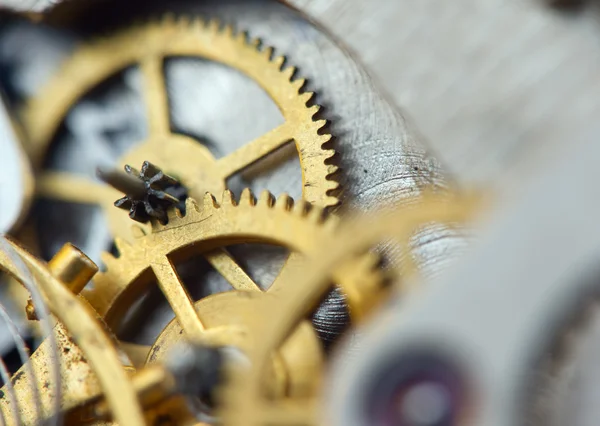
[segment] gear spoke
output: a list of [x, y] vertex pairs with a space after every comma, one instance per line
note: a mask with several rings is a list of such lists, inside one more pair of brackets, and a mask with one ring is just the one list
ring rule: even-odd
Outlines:
[[140, 66], [143, 76], [143, 83], [145, 98], [145, 103], [147, 110], [147, 115], [149, 134], [154, 135], [165, 135], [170, 133], [170, 119], [169, 106], [162, 58], [157, 56], [152, 56], [141, 62]]
[[248, 291], [262, 291], [260, 288], [237, 263], [230, 253], [224, 249], [218, 249], [208, 252], [204, 255], [206, 259], [231, 285], [235, 290]]
[[59, 172], [47, 171], [42, 174], [37, 181], [37, 195], [43, 198], [75, 203], [82, 204], [97, 204], [101, 205], [113, 200], [120, 194], [108, 186], [88, 179], [84, 176], [66, 172]]
[[243, 146], [232, 153], [222, 158], [217, 162], [222, 172], [222, 176], [226, 178], [231, 176], [249, 166], [260, 159], [280, 148], [287, 143], [293, 140], [293, 133], [290, 123], [286, 122], [251, 142]]
[[168, 258], [164, 257], [162, 261], [152, 263], [152, 269], [157, 279], [160, 288], [173, 310], [184, 331], [187, 333], [189, 338], [199, 342], [202, 341], [205, 328], [197, 314], [192, 300], [186, 289]]

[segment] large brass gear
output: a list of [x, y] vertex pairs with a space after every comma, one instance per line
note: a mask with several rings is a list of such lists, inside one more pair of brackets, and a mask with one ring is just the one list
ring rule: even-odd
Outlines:
[[[152, 228], [134, 224], [138, 237], [132, 245], [118, 238], [116, 242], [120, 255], [116, 257], [106, 252], [103, 259], [108, 269], [95, 277], [93, 288], [86, 289], [81, 293], [112, 329], [118, 329], [133, 303], [156, 281], [175, 313], [176, 319], [164, 329], [158, 339], [142, 358], [142, 363], [151, 363], [161, 359], [166, 350], [180, 340], [184, 331], [186, 337], [208, 345], [237, 347], [243, 351], [249, 350], [246, 324], [261, 311], [256, 311], [257, 301], [267, 298], [274, 298], [285, 289], [294, 270], [298, 273], [298, 256], [289, 259], [283, 271], [267, 291], [263, 292], [237, 264], [224, 247], [240, 243], [266, 243], [284, 246], [295, 253], [305, 254], [315, 251], [324, 239], [334, 238], [337, 221], [335, 217], [324, 220], [323, 210], [302, 201], [295, 203], [287, 194], [276, 199], [265, 190], [257, 201], [249, 190], [244, 190], [238, 204], [230, 191], [225, 191], [220, 205], [211, 194], [206, 194], [201, 205], [188, 198], [185, 217], [173, 208], [167, 225], [152, 221]], [[322, 362], [322, 344], [307, 321], [290, 338], [282, 350], [274, 372], [275, 392], [295, 395], [312, 394], [319, 378], [314, 372], [319, 370]], [[229, 282], [235, 290], [206, 297], [194, 304], [175, 270], [175, 265], [196, 255], [203, 255]], [[344, 288], [367, 287], [375, 293], [382, 282], [375, 256], [366, 255], [353, 262], [338, 279], [345, 281]], [[353, 292], [348, 299], [351, 311], [360, 316], [366, 299]], [[305, 354], [301, 360], [296, 357], [299, 352]]]
[[[372, 218], [363, 218], [347, 222], [339, 229], [338, 237], [322, 245], [311, 257], [305, 274], [295, 276], [281, 293], [276, 303], [266, 300], [260, 309], [272, 312], [278, 321], [270, 321], [257, 316], [251, 327], [254, 331], [250, 334], [256, 339], [251, 346], [253, 350], [250, 354], [252, 368], [247, 370], [233, 370], [230, 378], [221, 390], [221, 414], [224, 426], [313, 426], [321, 424], [321, 406], [318, 399], [320, 393], [303, 398], [293, 398], [278, 399], [267, 393], [261, 380], [273, 351], [277, 350], [285, 336], [289, 335], [326, 293], [331, 283], [340, 272], [339, 265], [344, 265], [351, 259], [385, 242], [395, 241], [405, 248], [410, 245], [410, 240], [419, 230], [433, 223], [460, 224], [469, 220], [480, 203], [479, 198], [471, 195], [426, 193], [408, 200], [396, 209], [392, 209]], [[410, 263], [401, 266], [396, 270], [395, 287], [399, 293], [408, 291], [406, 278], [408, 274], [416, 272]], [[359, 285], [345, 290], [350, 296], [356, 291], [362, 292]]]
[[[305, 79], [294, 79], [295, 67], [285, 67], [285, 57], [273, 57], [273, 49], [269, 47], [260, 49], [260, 40], [249, 41], [245, 33], [236, 33], [230, 25], [223, 28], [219, 22], [186, 17], [176, 18], [170, 15], [161, 20], [133, 27], [79, 47], [47, 86], [34, 98], [28, 102], [21, 115], [28, 133], [27, 151], [34, 164], [39, 166], [53, 138], [70, 109], [87, 93], [104, 80], [130, 66], [139, 64], [144, 78], [144, 89], [149, 129], [147, 140], [120, 159], [120, 163], [137, 165], [147, 160], [161, 167], [167, 173], [178, 177], [188, 189], [192, 198], [201, 199], [205, 192], [219, 193], [224, 190], [226, 179], [289, 142], [294, 140], [301, 163], [304, 199], [317, 206], [328, 207], [336, 205], [339, 199], [331, 193], [339, 186], [332, 178], [338, 167], [328, 164], [335, 151], [323, 147], [332, 137], [323, 129], [327, 121], [314, 119], [321, 107], [315, 105], [309, 106], [313, 93], [303, 91]], [[203, 145], [187, 136], [173, 133], [170, 128], [169, 109], [164, 76], [162, 69], [165, 58], [172, 56], [201, 57], [224, 64], [240, 71], [259, 84], [278, 106], [285, 120], [283, 124], [217, 161]], [[128, 217], [111, 206], [118, 197], [112, 189], [69, 173], [47, 172], [38, 178], [38, 194], [48, 198], [86, 204], [100, 204], [109, 218], [112, 234], [130, 240]]]

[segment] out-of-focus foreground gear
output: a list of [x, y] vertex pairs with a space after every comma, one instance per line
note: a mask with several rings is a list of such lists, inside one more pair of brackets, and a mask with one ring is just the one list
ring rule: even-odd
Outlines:
[[[225, 383], [221, 394], [223, 405], [221, 414], [227, 426], [306, 425], [326, 424], [321, 421], [322, 403], [319, 399], [320, 392], [294, 399], [277, 398], [268, 392], [264, 385], [263, 376], [267, 370], [273, 352], [277, 350], [286, 336], [296, 328], [327, 293], [332, 281], [345, 285], [344, 281], [336, 279], [348, 262], [382, 243], [396, 242], [406, 249], [419, 230], [435, 223], [454, 225], [464, 223], [471, 218], [475, 209], [480, 202], [477, 197], [446, 193], [437, 195], [429, 193], [415, 199], [400, 208], [383, 213], [374, 221], [372, 217], [345, 223], [335, 239], [331, 239], [317, 250], [302, 275], [296, 275], [280, 293], [277, 301], [265, 299], [262, 309], [274, 313], [278, 321], [271, 321], [263, 316], [254, 318], [252, 336], [256, 339], [249, 354], [253, 368], [245, 370], [233, 370], [230, 380]], [[396, 272], [395, 287], [400, 296], [409, 289], [406, 285], [408, 277], [416, 272], [408, 255]], [[350, 287], [343, 287], [349, 298], [359, 298], [368, 291], [359, 283]]]
[[[79, 47], [45, 88], [27, 104], [21, 115], [28, 131], [27, 151], [34, 164], [40, 165], [50, 143], [70, 109], [91, 90], [110, 77], [132, 65], [139, 64], [142, 73], [144, 98], [147, 111], [148, 138], [119, 160], [123, 164], [140, 164], [145, 160], [160, 166], [166, 173], [177, 177], [188, 190], [191, 197], [201, 199], [205, 192], [220, 193], [225, 189], [227, 179], [291, 141], [295, 142], [302, 169], [304, 200], [321, 207], [335, 206], [339, 201], [332, 193], [339, 185], [331, 178], [338, 168], [328, 163], [334, 154], [333, 150], [322, 147], [332, 138], [324, 128], [327, 121], [315, 119], [320, 106], [310, 105], [314, 93], [302, 91], [306, 80], [295, 78], [295, 67], [285, 65], [284, 56], [274, 57], [272, 47], [261, 48], [259, 39], [249, 41], [245, 33], [235, 33], [231, 26], [223, 26], [217, 21], [205, 22], [199, 18], [175, 17], [169, 15], [163, 19], [126, 29], [116, 34]], [[283, 124], [221, 159], [215, 159], [206, 147], [192, 138], [172, 132], [163, 65], [166, 58], [175, 56], [197, 57], [215, 61], [239, 70], [257, 83], [276, 103], [285, 120]], [[113, 234], [130, 239], [128, 219], [125, 215], [116, 215], [113, 208], [114, 192], [100, 189], [93, 183], [67, 173], [47, 172], [38, 181], [38, 194], [48, 198], [80, 203], [101, 205], [109, 216]]]
[[[498, 207], [478, 236], [479, 240], [455, 268], [433, 282], [401, 306], [394, 303], [363, 330], [361, 357], [336, 365], [328, 398], [329, 424], [340, 426], [356, 426], [379, 423], [386, 416], [397, 416], [411, 389], [427, 380], [439, 389], [438, 415], [444, 415], [442, 424], [467, 424], [477, 426], [534, 426], [594, 425], [598, 418], [598, 405], [594, 403], [598, 389], [598, 321], [600, 237], [600, 199], [597, 195], [599, 145], [585, 140], [557, 160], [537, 179], [525, 184], [514, 203]], [[415, 368], [414, 358], [423, 361]]]

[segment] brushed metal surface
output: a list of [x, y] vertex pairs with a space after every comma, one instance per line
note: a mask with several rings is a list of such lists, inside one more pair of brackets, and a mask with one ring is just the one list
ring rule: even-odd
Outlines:
[[414, 292], [387, 309], [363, 329], [363, 339], [353, 343], [360, 346], [362, 355], [347, 362], [334, 363], [329, 399], [333, 424], [348, 426], [369, 424], [365, 402], [370, 395], [369, 378], [381, 377], [384, 367], [408, 354], [431, 355], [451, 361], [470, 390], [463, 407], [472, 417], [472, 426], [577, 425], [597, 424], [598, 366], [598, 316], [600, 232], [596, 224], [600, 208], [596, 182], [600, 174], [597, 164], [600, 148], [597, 143], [581, 143], [563, 160], [552, 165], [526, 185], [525, 194], [515, 203], [496, 204], [496, 209], [480, 225], [480, 242], [446, 274], [432, 281], [420, 292]]
[[535, 174], [539, 164], [551, 164], [552, 158], [559, 158], [575, 143], [597, 139], [600, 135], [600, 122], [595, 118], [600, 110], [600, 83], [596, 75], [600, 65], [600, 47], [597, 42], [600, 32], [598, 2], [592, 2], [579, 13], [558, 13], [539, 0], [463, 0], [448, 2], [432, 0], [373, 1], [349, 0], [288, 0], [291, 4], [311, 15], [347, 45], [366, 66], [394, 101], [409, 115], [446, 167], [462, 180], [479, 183], [493, 181], [509, 189], [518, 186], [521, 180]]

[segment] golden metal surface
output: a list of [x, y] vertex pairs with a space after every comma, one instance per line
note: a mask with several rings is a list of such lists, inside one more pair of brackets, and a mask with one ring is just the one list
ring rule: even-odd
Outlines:
[[[86, 374], [89, 370], [87, 364], [91, 367], [116, 421], [122, 424], [141, 426], [145, 424], [143, 413], [137, 399], [137, 394], [127, 375], [122, 363], [122, 355], [117, 351], [115, 342], [95, 313], [84, 301], [76, 296], [54, 276], [48, 267], [14, 242], [11, 246], [29, 268], [36, 280], [36, 284], [42, 293], [51, 312], [68, 332], [67, 341], [71, 339], [81, 351], [80, 361], [84, 359], [88, 362], [83, 364], [67, 363], [60, 367], [67, 374], [77, 374], [76, 368], [82, 369], [79, 373]], [[19, 394], [23, 401], [19, 408], [22, 419], [35, 419], [36, 407], [31, 405], [31, 396], [25, 390]], [[0, 267], [17, 280], [21, 280], [19, 271], [8, 253], [0, 250]], [[94, 391], [94, 382], [83, 384], [84, 388], [77, 388], [77, 381], [69, 381], [67, 386], [76, 386], [70, 390], [78, 399], [82, 396], [86, 397]], [[44, 378], [43, 370], [49, 368], [50, 359], [40, 352], [37, 377]], [[46, 382], [38, 383], [38, 389], [47, 389]], [[47, 402], [53, 396], [47, 391], [44, 398]], [[67, 361], [74, 361], [73, 355], [65, 357]], [[72, 346], [64, 343], [61, 349]], [[61, 333], [60, 325], [58, 328], [55, 333]], [[18, 381], [16, 374], [12, 381]], [[42, 409], [47, 409], [48, 405], [43, 405]], [[84, 395], [76, 395], [80, 391]]]
[[75, 294], [79, 294], [80, 292], [99, 270], [96, 264], [92, 261], [82, 252], [70, 243], [66, 243], [59, 251], [48, 263], [48, 267], [53, 276], [59, 280]]
[[[142, 407], [147, 409], [153, 407], [169, 398], [175, 393], [176, 387], [175, 379], [171, 373], [162, 366], [158, 365], [147, 367], [132, 376], [131, 380]], [[110, 415], [110, 407], [103, 401], [94, 407], [94, 414], [96, 418], [108, 418]]]
[[[249, 331], [247, 327], [252, 317], [258, 314], [255, 309], [258, 300], [268, 296], [261, 292], [249, 292], [233, 291], [209, 296], [196, 302], [195, 307], [202, 318], [207, 330], [202, 343], [213, 346], [236, 348], [243, 353], [247, 352], [252, 339], [247, 338]], [[319, 373], [323, 366], [322, 344], [309, 321], [304, 321], [286, 340], [278, 354], [274, 373], [276, 377], [271, 383], [271, 394], [293, 396], [313, 394], [319, 386]], [[174, 319], [162, 331], [148, 353], [147, 363], [151, 365], [166, 360], [170, 350], [185, 339], [182, 326]], [[301, 359], [296, 358], [297, 354], [301, 354]], [[271, 315], [268, 311], [262, 315]]]
[[[168, 16], [161, 20], [134, 27], [78, 48], [47, 87], [35, 98], [31, 100], [21, 114], [28, 133], [26, 150], [35, 165], [40, 165], [50, 143], [69, 110], [86, 94], [104, 80], [133, 65], [139, 64], [144, 78], [144, 91], [148, 122], [148, 138], [120, 159], [121, 164], [139, 164], [147, 160], [161, 167], [166, 173], [174, 175], [188, 188], [193, 198], [201, 199], [205, 192], [220, 193], [225, 189], [226, 179], [291, 141], [295, 143], [301, 164], [303, 183], [303, 197], [312, 204], [324, 207], [336, 205], [339, 200], [330, 193], [339, 186], [331, 177], [338, 168], [324, 163], [334, 155], [334, 150], [322, 148], [332, 137], [324, 131], [325, 120], [314, 120], [320, 106], [307, 106], [314, 93], [303, 92], [304, 79], [294, 79], [295, 67], [284, 67], [284, 57], [273, 57], [273, 48], [259, 48], [259, 40], [249, 41], [244, 33], [235, 33], [229, 25], [222, 29], [217, 21], [205, 22], [199, 19], [175, 18]], [[164, 59], [173, 56], [199, 57], [222, 63], [240, 71], [259, 84], [278, 106], [285, 120], [283, 124], [223, 158], [215, 159], [205, 147], [189, 137], [173, 133], [170, 126], [169, 111], [163, 68]], [[38, 196], [68, 201], [101, 205], [108, 215], [112, 234], [131, 240], [127, 215], [112, 208], [115, 197], [112, 190], [92, 190], [99, 184], [94, 184], [77, 175], [60, 172], [44, 172], [39, 178]]]
[[[166, 327], [148, 355], [148, 362], [155, 362], [183, 336], [204, 344], [222, 346], [232, 346], [244, 351], [248, 348], [246, 324], [256, 313], [256, 301], [268, 295], [277, 295], [287, 284], [289, 272], [280, 274], [266, 292], [262, 292], [225, 249], [227, 246], [242, 243], [264, 243], [280, 245], [300, 254], [315, 251], [322, 240], [333, 238], [338, 221], [334, 217], [324, 220], [322, 210], [302, 201], [295, 204], [287, 194], [276, 200], [269, 192], [263, 192], [258, 201], [249, 190], [244, 190], [238, 204], [230, 191], [224, 191], [220, 205], [210, 193], [205, 196], [201, 205], [190, 199], [186, 202], [186, 213], [183, 217], [177, 210], [171, 210], [168, 225], [152, 222], [152, 229], [134, 224], [138, 237], [133, 244], [117, 239], [116, 244], [119, 254], [118, 258], [106, 253], [103, 258], [108, 270], [95, 276], [93, 288], [84, 290], [82, 294], [112, 329], [118, 329], [134, 302], [156, 282], [175, 312], [176, 320]], [[289, 394], [305, 394], [315, 387], [319, 375], [307, 373], [320, 370], [323, 356], [321, 346], [311, 326], [307, 324], [290, 339], [291, 343], [282, 350], [273, 368], [275, 372], [273, 388], [284, 389]], [[234, 291], [205, 298], [194, 304], [175, 270], [177, 264], [197, 255], [203, 255], [230, 283]], [[371, 255], [359, 261], [337, 278], [352, 283], [359, 277], [370, 282], [380, 282], [381, 278], [374, 268]], [[296, 270], [298, 257], [292, 257], [282, 270]], [[293, 348], [303, 348], [303, 357], [300, 361]]]
[[[28, 364], [23, 366], [13, 374], [12, 383], [19, 408], [19, 413], [23, 423], [27, 425], [35, 425], [39, 420], [36, 415], [36, 397], [31, 390], [31, 384], [35, 385], [39, 391], [42, 412], [44, 417], [51, 415], [55, 405], [55, 381], [52, 363], [53, 349], [46, 338], [30, 357]], [[61, 409], [67, 412], [77, 407], [87, 400], [100, 395], [102, 390], [90, 365], [86, 360], [80, 348], [74, 344], [63, 324], [59, 323], [53, 328], [60, 360], [61, 388]], [[9, 424], [18, 424], [17, 420], [13, 418], [10, 398], [8, 398], [9, 392], [6, 384], [0, 391], [0, 411]], [[28, 371], [28, 367], [32, 369], [35, 376], [35, 380]]]
[[[414, 200], [409, 207], [402, 206], [396, 210], [386, 212], [374, 218], [364, 218], [346, 223], [340, 230], [337, 238], [326, 241], [310, 256], [311, 263], [303, 275], [297, 275], [280, 293], [276, 302], [265, 298], [263, 306], [257, 308], [271, 313], [277, 322], [259, 315], [254, 318], [252, 334], [256, 339], [251, 346], [250, 358], [253, 368], [243, 371], [238, 371], [229, 378], [221, 394], [223, 404], [221, 413], [225, 426], [240, 426], [313, 425], [320, 424], [319, 404], [316, 398], [279, 399], [273, 398], [264, 387], [263, 376], [269, 367], [272, 354], [280, 347], [281, 343], [306, 317], [327, 292], [341, 265], [383, 242], [393, 240], [406, 247], [410, 239], [419, 228], [435, 222], [450, 224], [461, 223], [469, 219], [478, 203], [475, 197], [446, 194], [442, 196], [427, 194]], [[347, 288], [349, 293], [361, 290], [354, 288]], [[397, 290], [403, 291], [402, 285], [398, 285]], [[339, 281], [343, 287], [345, 281]], [[405, 276], [400, 271], [398, 276]]]

